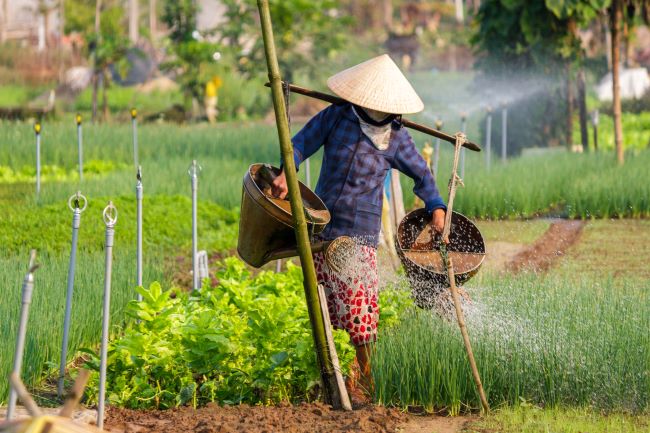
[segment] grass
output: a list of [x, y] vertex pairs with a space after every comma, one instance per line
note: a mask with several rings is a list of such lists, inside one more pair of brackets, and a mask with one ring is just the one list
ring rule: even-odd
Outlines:
[[[467, 163], [464, 181], [465, 187], [458, 190], [454, 209], [472, 217], [490, 219], [513, 219], [547, 215], [575, 218], [610, 218], [614, 217], [641, 218], [650, 216], [650, 184], [644, 181], [650, 159], [650, 151], [628, 152], [625, 166], [618, 165], [612, 153], [573, 154], [564, 152], [521, 157], [509, 161], [505, 164], [497, 163], [490, 172], [485, 169], [481, 154], [467, 152]], [[450, 175], [449, 146], [445, 146], [437, 179], [439, 185], [445, 185]], [[412, 204], [412, 182], [404, 178], [402, 184], [407, 205]]]
[[[203, 126], [185, 127], [165, 124], [160, 125], [140, 125], [139, 130], [139, 161], [143, 168], [144, 191], [146, 195], [190, 195], [190, 184], [187, 169], [193, 159], [197, 159], [203, 169], [199, 177], [199, 197], [228, 208], [239, 207], [243, 174], [252, 162], [269, 162], [279, 164], [279, 149], [273, 125], [236, 124], [214, 127]], [[133, 168], [133, 154], [130, 125], [118, 124], [89, 125], [84, 126], [84, 158], [111, 162]], [[77, 181], [71, 182], [44, 183], [39, 203], [45, 204], [58, 202], [65, 199], [78, 189], [89, 197], [122, 195], [129, 194], [135, 189], [135, 168], [116, 170], [99, 179], [85, 179], [80, 185]], [[73, 118], [69, 124], [57, 123], [44, 125], [42, 148], [42, 163], [70, 169], [76, 168], [77, 146]], [[6, 157], [4, 164], [15, 169], [34, 163], [34, 136], [30, 125], [25, 123], [11, 123], [0, 126], [0, 154]], [[0, 200], [33, 200], [33, 185], [15, 185], [0, 192]], [[318, 173], [317, 168], [313, 174], [314, 182]]]
[[[27, 202], [15, 207], [0, 202], [4, 224], [0, 236], [2, 245], [0, 252], [0, 286], [4, 289], [5, 301], [0, 302], [0, 315], [3, 319], [0, 329], [0, 376], [6, 377], [13, 366], [13, 351], [20, 308], [20, 289], [24, 275], [29, 249], [36, 248], [39, 253], [38, 262], [42, 265], [36, 274], [34, 301], [31, 307], [24, 375], [29, 384], [35, 384], [51, 362], [58, 363], [59, 359], [71, 234], [71, 213], [64, 201], [38, 206]], [[79, 347], [94, 345], [99, 340], [104, 268], [104, 225], [101, 219], [101, 213], [109, 197], [92, 198], [82, 217], [79, 233], [79, 249], [75, 280], [75, 298], [73, 302], [73, 325], [71, 329], [69, 360], [73, 359]], [[191, 200], [182, 196], [146, 196], [143, 205], [144, 277], [143, 282], [147, 285], [155, 280], [166, 281], [170, 278], [170, 270], [164, 268], [169, 259], [190, 256], [191, 238]], [[120, 324], [124, 318], [122, 311], [126, 303], [135, 296], [135, 198], [111, 197], [119, 211], [116, 229], [114, 253], [112, 309], [113, 324]], [[213, 252], [231, 250], [236, 243], [238, 218], [235, 212], [225, 210], [211, 202], [200, 202], [198, 208], [199, 248]], [[6, 398], [6, 381], [0, 381], [0, 402]]]
[[580, 242], [570, 249], [566, 258], [560, 266], [560, 271], [569, 274], [580, 275], [589, 274], [596, 278], [608, 280], [612, 284], [616, 284], [624, 279], [635, 279], [641, 281], [650, 281], [650, 270], [647, 265], [650, 261], [650, 220], [595, 220], [589, 222], [583, 230]]
[[[128, 112], [133, 107], [137, 107], [140, 113], [149, 113], [161, 111], [175, 104], [183, 104], [183, 96], [181, 90], [159, 91], [154, 91], [147, 93], [140, 92], [136, 87], [121, 87], [113, 84], [107, 91], [109, 108], [112, 113]], [[92, 109], [92, 89], [87, 87], [77, 98], [74, 105], [75, 110], [91, 113]], [[101, 110], [102, 99], [100, 94], [99, 103]]]
[[[623, 144], [625, 149], [646, 149], [650, 147], [650, 112], [636, 113], [622, 113], [623, 137]], [[612, 150], [615, 146], [613, 117], [601, 114], [598, 129], [598, 146], [600, 150]], [[573, 130], [573, 143], [577, 144], [581, 143], [581, 139], [579, 121], [575, 120]], [[590, 151], [594, 148], [593, 126], [589, 123], [588, 130]]]
[[[630, 283], [612, 291], [606, 282], [585, 278], [568, 279], [562, 276], [523, 275], [516, 277], [482, 278], [481, 287], [468, 288], [474, 302], [466, 317], [477, 361], [488, 398], [492, 405], [516, 405], [522, 400], [546, 407], [564, 406], [575, 407], [588, 406], [598, 409], [641, 413], [650, 409], [650, 334], [650, 301], [647, 281], [643, 284]], [[479, 404], [456, 324], [424, 311], [415, 311], [399, 325], [385, 333], [378, 341], [373, 366], [377, 402], [403, 407], [417, 405], [429, 410], [445, 406], [453, 415], [464, 409], [478, 408]]]
[[[492, 219], [530, 217], [549, 214], [574, 218], [645, 217], [650, 215], [650, 184], [643, 181], [650, 161], [650, 151], [629, 152], [625, 166], [617, 166], [612, 153], [582, 155], [564, 153], [522, 157], [503, 165], [497, 163], [489, 173], [484, 167], [482, 154], [467, 152], [465, 187], [458, 192], [456, 209], [471, 217]], [[199, 196], [228, 208], [239, 206], [241, 190], [241, 177], [252, 162], [280, 163], [276, 134], [272, 125], [239, 123], [217, 126], [180, 127], [173, 125], [143, 125], [139, 128], [140, 161], [144, 171], [145, 194], [188, 194], [189, 186], [186, 170], [192, 159], [197, 159], [203, 168], [200, 178]], [[85, 128], [84, 154], [86, 158], [131, 165], [133, 161], [130, 126], [121, 124], [89, 125]], [[42, 162], [70, 169], [76, 165], [76, 141], [74, 127], [70, 118], [70, 124], [56, 123], [44, 125]], [[8, 166], [15, 168], [33, 164], [33, 133], [29, 124], [19, 123], [0, 128], [0, 153], [6, 156]], [[134, 175], [133, 170], [115, 170], [100, 179], [89, 179], [81, 184], [82, 191], [90, 196], [126, 194], [133, 189]], [[63, 200], [79, 187], [75, 181], [44, 185], [40, 203], [50, 203]], [[438, 185], [445, 185], [449, 175], [451, 146], [443, 143]], [[402, 176], [407, 207], [412, 204], [412, 181]], [[312, 164], [312, 185], [317, 180], [320, 157], [317, 153]], [[425, 138], [420, 134], [413, 134], [418, 144], [423, 144]], [[29, 190], [16, 187], [14, 191], [22, 197]], [[0, 192], [0, 197], [15, 199], [9, 192]]]
[[[35, 286], [30, 311], [23, 369], [23, 377], [29, 385], [35, 385], [52, 363], [59, 366], [69, 257], [67, 253], [41, 253], [37, 256], [41, 267], [35, 272]], [[70, 361], [79, 348], [96, 344], [101, 333], [101, 317], [104, 279], [104, 255], [100, 250], [90, 253], [79, 254], [76, 269], [69, 351]], [[21, 287], [28, 261], [28, 254], [15, 255], [6, 251], [0, 251], [0, 285], [3, 289], [3, 300], [0, 304], [0, 315], [3, 319], [0, 324], [0, 377], [7, 377], [12, 368], [21, 298]], [[135, 251], [119, 241], [115, 241], [111, 303], [111, 325], [120, 325], [124, 319], [123, 310], [127, 302], [135, 297], [134, 285], [135, 277]], [[146, 259], [144, 281], [164, 280], [162, 263], [150, 256]], [[0, 380], [0, 401], [6, 401], [8, 381]]]
[[8, 86], [2, 85], [0, 88], [0, 107], [17, 107], [27, 103], [38, 96], [46, 90], [46, 87], [41, 86], [37, 87], [20, 85], [12, 85]]
[[531, 244], [546, 232], [550, 225], [551, 221], [547, 219], [537, 219], [523, 222], [510, 220], [502, 221], [479, 220], [475, 221], [483, 236], [486, 242], [506, 242], [520, 244]]
[[472, 422], [463, 429], [463, 433], [490, 433], [494, 432], [507, 433], [648, 433], [650, 427], [650, 421], [647, 416], [641, 415], [636, 416], [622, 413], [606, 414], [593, 410], [581, 408], [549, 408], [543, 409], [525, 403], [509, 408], [500, 409], [480, 421]]

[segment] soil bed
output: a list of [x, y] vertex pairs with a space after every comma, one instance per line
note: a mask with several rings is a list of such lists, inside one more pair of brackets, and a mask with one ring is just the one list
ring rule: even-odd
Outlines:
[[577, 242], [584, 226], [586, 222], [579, 220], [560, 220], [551, 224], [548, 230], [530, 247], [518, 253], [510, 263], [506, 265], [506, 269], [515, 273], [527, 270], [537, 272], [546, 271], [553, 266], [558, 259], [566, 254], [567, 249]]
[[361, 432], [384, 433], [395, 432], [407, 421], [407, 416], [397, 410], [376, 406], [368, 406], [349, 412], [335, 411], [323, 403], [277, 406], [222, 406], [211, 404], [201, 408], [182, 407], [163, 411], [141, 411], [110, 407], [107, 412], [105, 425], [107, 430], [112, 432], [135, 433], [155, 432], [166, 433], [194, 432], [199, 433], [265, 433], [283, 432], [290, 433], [315, 433]]

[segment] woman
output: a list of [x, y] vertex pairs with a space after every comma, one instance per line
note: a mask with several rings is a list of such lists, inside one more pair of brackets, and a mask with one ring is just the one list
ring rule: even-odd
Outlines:
[[[382, 55], [336, 74], [328, 79], [328, 87], [348, 103], [329, 106], [310, 120], [293, 138], [294, 156], [296, 167], [324, 145], [324, 154], [319, 180], [315, 191], [331, 211], [331, 221], [320, 236], [328, 241], [344, 235], [355, 238], [357, 249], [351, 258], [363, 266], [353, 266], [344, 276], [329, 269], [322, 253], [313, 254], [319, 283], [325, 287], [332, 326], [346, 330], [356, 348], [361, 384], [368, 391], [371, 386], [371, 377], [368, 344], [376, 340], [379, 311], [377, 303], [378, 279], [376, 255], [380, 229], [384, 181], [389, 170], [394, 167], [415, 180], [414, 192], [422, 199], [432, 216], [432, 225], [436, 231], [442, 232], [446, 207], [439, 193], [429, 168], [418, 152], [410, 135], [400, 123], [400, 115], [422, 111], [423, 104], [411, 85], [388, 55]], [[272, 184], [273, 194], [281, 199], [287, 195], [286, 179], [283, 172]]]

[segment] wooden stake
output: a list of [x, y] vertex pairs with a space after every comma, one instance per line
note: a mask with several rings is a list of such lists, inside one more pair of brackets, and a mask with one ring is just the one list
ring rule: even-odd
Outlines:
[[64, 405], [60, 411], [58, 416], [65, 417], [71, 417], [74, 410], [78, 405], [81, 400], [86, 385], [89, 378], [89, 371], [84, 369], [80, 371], [78, 376], [69, 392]]
[[332, 360], [332, 364], [334, 369], [336, 382], [338, 393], [335, 393], [334, 397], [341, 399], [332, 406], [339, 406], [344, 410], [351, 412], [352, 408], [343, 377], [341, 373], [340, 365], [330, 325], [330, 318], [328, 308], [326, 295], [323, 286], [319, 284], [318, 289], [319, 299], [324, 322], [324, 327], [328, 346]]
[[14, 372], [10, 374], [9, 379], [11, 385], [18, 395], [19, 399], [20, 399], [27, 410], [32, 417], [37, 417], [42, 415], [42, 412], [31, 396], [17, 373]]

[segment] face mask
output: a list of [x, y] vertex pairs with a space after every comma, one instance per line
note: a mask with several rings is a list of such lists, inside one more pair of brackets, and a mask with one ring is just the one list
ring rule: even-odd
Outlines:
[[365, 109], [353, 106], [353, 110], [359, 121], [362, 132], [369, 138], [374, 146], [379, 150], [385, 150], [389, 147], [391, 134], [392, 130], [391, 126], [392, 120], [397, 116], [390, 114], [381, 112], [374, 110]]

